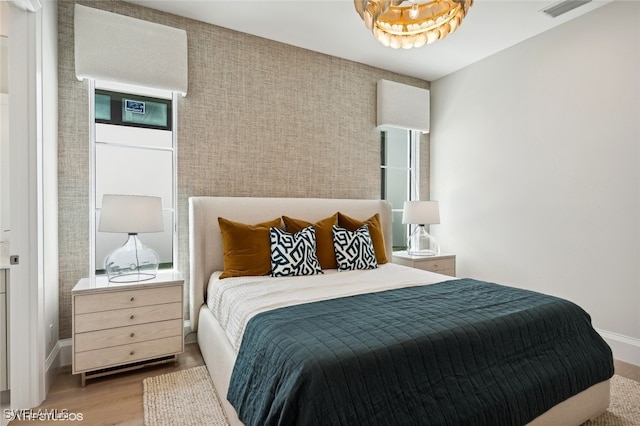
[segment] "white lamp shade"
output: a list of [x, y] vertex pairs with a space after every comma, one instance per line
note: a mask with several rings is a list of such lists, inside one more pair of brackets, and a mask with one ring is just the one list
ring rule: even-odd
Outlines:
[[379, 80], [377, 84], [377, 125], [395, 127], [428, 133], [430, 124], [430, 94], [429, 90], [403, 84], [386, 80]]
[[186, 94], [188, 83], [187, 31], [171, 27], [76, 4], [74, 14], [75, 71], [78, 79], [88, 78], [123, 83], [131, 85], [154, 88]]
[[122, 195], [106, 194], [103, 196], [98, 231], [103, 232], [128, 233], [133, 234], [139, 233], [162, 232], [164, 228], [162, 209], [162, 202], [161, 197], [133, 195]]
[[403, 211], [402, 224], [439, 224], [440, 222], [439, 206], [437, 201], [405, 201]]

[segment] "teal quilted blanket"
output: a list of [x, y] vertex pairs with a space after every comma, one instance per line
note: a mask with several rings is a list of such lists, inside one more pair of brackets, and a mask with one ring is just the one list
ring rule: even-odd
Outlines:
[[566, 300], [534, 292], [468, 279], [441, 283], [366, 294], [282, 308], [256, 315], [248, 322], [231, 379], [228, 398], [246, 425], [523, 425], [563, 400], [613, 376], [612, 351], [593, 328], [588, 314], [578, 306]]

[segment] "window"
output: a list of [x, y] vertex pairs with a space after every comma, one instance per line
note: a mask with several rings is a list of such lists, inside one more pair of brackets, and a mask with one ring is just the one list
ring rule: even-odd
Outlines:
[[147, 89], [124, 88], [111, 84], [96, 82], [92, 89], [94, 96], [94, 137], [92, 143], [93, 165], [93, 203], [95, 210], [93, 227], [95, 240], [93, 258], [95, 274], [104, 274], [104, 261], [108, 254], [126, 241], [126, 234], [97, 232], [103, 194], [149, 195], [162, 197], [164, 223], [164, 232], [139, 235], [141, 242], [157, 251], [160, 261], [160, 268], [172, 268], [175, 256], [175, 135], [173, 131], [175, 100], [170, 92], [151, 91]]
[[96, 89], [95, 94], [95, 122], [103, 124], [127, 126], [151, 129], [166, 130], [171, 131], [172, 127], [171, 112], [172, 110], [171, 99], [161, 99]]
[[407, 248], [408, 225], [402, 224], [403, 205], [406, 200], [418, 200], [419, 140], [419, 133], [415, 131], [389, 127], [383, 127], [381, 131], [381, 198], [390, 202], [392, 208], [393, 250], [403, 250]]

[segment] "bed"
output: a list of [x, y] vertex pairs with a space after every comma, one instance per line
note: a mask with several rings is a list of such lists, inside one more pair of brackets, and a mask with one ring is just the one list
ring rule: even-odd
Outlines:
[[[386, 316], [389, 296], [412, 302], [413, 307], [402, 306], [399, 310], [420, 309], [420, 305], [440, 305], [428, 302], [435, 299], [457, 299], [458, 307], [468, 305], [465, 294], [475, 294], [474, 301], [494, 297], [493, 291], [508, 293], [499, 297], [522, 299], [524, 304], [533, 304], [544, 295], [530, 292], [523, 295], [522, 290], [464, 279], [452, 281], [450, 277], [391, 264], [382, 265], [374, 270], [342, 272], [328, 271], [305, 282], [308, 288], [285, 289], [282, 293], [289, 295], [299, 291], [301, 300], [287, 307], [270, 310], [259, 306], [244, 309], [252, 301], [264, 302], [260, 292], [254, 294], [256, 288], [264, 289], [266, 280], [276, 279], [269, 277], [243, 277], [241, 281], [248, 288], [228, 307], [216, 306], [217, 290], [223, 293], [235, 287], [234, 278], [218, 279], [220, 272], [224, 269], [223, 246], [218, 217], [249, 224], [286, 216], [300, 218], [313, 223], [339, 211], [351, 217], [364, 219], [378, 214], [382, 227], [381, 231], [385, 241], [391, 241], [391, 210], [388, 202], [377, 200], [302, 199], [286, 198], [208, 197], [191, 197], [189, 201], [190, 303], [191, 326], [197, 337], [202, 354], [230, 423], [235, 426], [242, 424], [234, 407], [226, 398], [230, 397], [241, 410], [253, 410], [261, 404], [269, 412], [269, 405], [276, 405], [271, 398], [256, 404], [264, 392], [251, 390], [256, 386], [271, 382], [272, 389], [285, 389], [280, 382], [273, 382], [273, 376], [287, 374], [281, 371], [276, 374], [259, 372], [265, 364], [280, 364], [279, 358], [251, 358], [251, 354], [259, 352], [273, 352], [272, 348], [263, 351], [249, 344], [288, 346], [289, 340], [280, 341], [276, 331], [291, 322], [291, 315], [306, 315], [313, 318], [344, 318], [335, 326], [352, 323], [347, 319], [351, 312], [359, 312], [362, 317], [375, 317], [366, 310], [370, 306], [376, 306]], [[461, 390], [453, 399], [459, 404], [440, 418], [435, 414], [440, 408], [441, 395], [430, 399], [435, 405], [423, 414], [404, 413], [410, 417], [398, 417], [416, 424], [493, 424], [578, 425], [604, 412], [609, 404], [609, 378], [614, 374], [610, 350], [591, 327], [589, 316], [577, 308], [575, 324], [585, 331], [578, 332], [571, 329], [565, 332], [571, 338], [583, 333], [589, 335], [579, 342], [569, 341], [566, 345], [587, 345], [569, 356], [578, 358], [564, 361], [559, 357], [542, 360], [546, 370], [545, 374], [529, 374], [528, 386], [556, 385], [556, 375], [569, 382], [563, 398], [533, 416], [531, 413], [540, 407], [532, 408], [527, 396], [515, 396], [520, 402], [505, 409], [501, 394], [510, 399], [514, 382], [511, 374], [501, 377], [481, 378], [487, 368], [479, 368], [480, 374], [475, 380], [485, 380], [497, 387], [487, 393], [493, 401], [471, 402], [479, 397], [467, 398], [464, 393], [469, 384], [469, 377], [459, 371], [453, 371], [445, 378], [448, 386]], [[321, 418], [334, 412], [339, 413], [341, 400], [345, 405], [341, 411], [353, 413], [359, 391], [369, 399], [362, 403], [381, 407], [413, 400], [412, 395], [403, 394], [394, 396], [369, 393], [370, 377], [379, 378], [386, 384], [396, 372], [385, 373], [384, 352], [392, 352], [385, 347], [378, 347], [375, 354], [361, 353], [353, 365], [360, 365], [361, 371], [357, 377], [341, 377], [327, 383], [334, 388], [323, 397], [318, 396], [325, 390], [297, 384], [280, 397], [281, 412], [270, 415], [270, 424], [305, 424], [311, 422], [300, 414], [300, 408], [321, 399], [319, 411], [327, 402], [324, 398], [332, 398], [330, 410], [314, 414], [319, 424], [356, 424], [355, 420]], [[445, 306], [431, 313], [433, 322], [442, 318], [442, 326], [450, 327], [445, 331], [439, 330], [440, 335], [466, 327], [465, 336], [471, 336], [469, 342], [459, 344], [472, 347], [467, 352], [477, 353], [479, 349], [473, 345], [487, 346], [485, 338], [474, 338], [478, 323], [461, 319], [464, 315], [448, 315]], [[321, 336], [312, 336], [319, 348], [324, 347], [326, 342], [342, 333], [361, 334], [347, 330], [337, 330]], [[426, 351], [400, 340], [388, 343], [389, 347], [404, 346], [402, 350], [409, 355], [415, 349], [418, 357]], [[492, 412], [496, 417], [473, 417], [478, 404], [493, 404]], [[366, 415], [358, 419], [357, 424], [394, 424], [388, 417], [377, 419]], [[319, 301], [327, 283], [337, 283], [336, 292], [326, 301]], [[429, 368], [418, 372], [421, 365], [407, 364], [408, 374], [419, 376], [430, 374]], [[522, 369], [534, 361], [519, 359], [518, 349], [510, 356]], [[412, 333], [419, 333], [422, 326], [392, 334], [411, 335], [411, 342], [419, 340]], [[285, 321], [272, 323], [267, 332], [256, 329], [258, 324], [267, 321]], [[427, 392], [417, 379], [415, 389], [407, 391], [402, 385], [401, 392]], [[360, 306], [356, 309], [343, 303], [348, 299], [359, 300]], [[245, 317], [244, 322], [224, 317], [238, 312]], [[530, 410], [526, 422], [512, 420], [521, 418], [519, 410]], [[371, 374], [366, 359], [371, 359], [376, 367], [376, 372]], [[445, 348], [444, 352], [458, 358], [457, 349]], [[305, 342], [295, 356], [299, 357], [307, 344], [315, 351], [315, 346]], [[368, 332], [375, 334], [381, 328], [374, 323]], [[309, 323], [311, 328], [325, 328], [326, 324]], [[560, 317], [549, 321], [561, 323], [570, 321]], [[398, 370], [396, 359], [386, 362]], [[385, 247], [387, 258], [391, 259], [391, 247]], [[437, 388], [433, 378], [429, 378], [431, 389]], [[335, 380], [345, 380], [344, 386], [336, 386]], [[229, 332], [229, 323], [236, 324], [235, 331]], [[371, 339], [383, 340], [387, 337], [372, 335]], [[302, 330], [306, 339], [313, 330]], [[285, 279], [280, 280], [285, 286], [294, 281]], [[541, 299], [539, 303], [547, 307], [548, 299]], [[422, 403], [418, 402], [408, 406], [412, 410]], [[246, 423], [262, 424], [254, 418]], [[241, 417], [251, 419], [251, 414], [242, 413]], [[413, 312], [414, 317], [420, 319], [422, 314]], [[290, 406], [297, 398], [301, 398], [297, 405]], [[591, 353], [578, 359], [584, 351]], [[442, 358], [442, 352], [431, 356]], [[489, 418], [502, 420], [489, 423]], [[473, 363], [489, 362], [476, 359]], [[507, 415], [503, 411], [516, 411]], [[310, 311], [309, 306], [320, 311]], [[571, 304], [560, 299], [559, 303]], [[493, 305], [505, 305], [502, 301]], [[534, 315], [526, 311], [525, 316]], [[367, 347], [371, 344], [364, 339]]]

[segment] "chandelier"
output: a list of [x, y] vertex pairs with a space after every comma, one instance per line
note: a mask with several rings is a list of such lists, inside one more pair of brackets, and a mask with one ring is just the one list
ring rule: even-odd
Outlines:
[[456, 30], [461, 23], [468, 10], [473, 5], [473, 0], [433, 0], [429, 1], [413, 0], [354, 0], [354, 4], [357, 11], [374, 36], [382, 45], [394, 48], [405, 48], [420, 47], [426, 44], [430, 44], [445, 37]]

